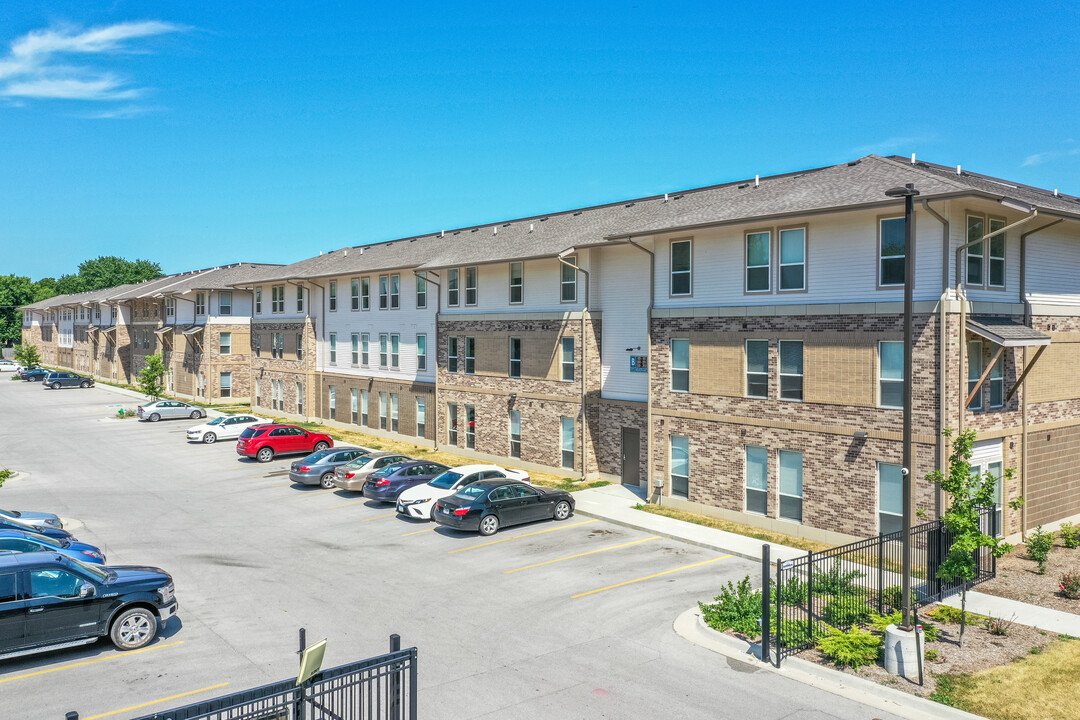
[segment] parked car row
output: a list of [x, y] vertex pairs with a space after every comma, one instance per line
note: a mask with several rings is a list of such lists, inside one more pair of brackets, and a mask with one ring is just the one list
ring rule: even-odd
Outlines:
[[88, 388], [93, 386], [95, 381], [92, 377], [84, 376], [71, 372], [54, 371], [39, 367], [27, 369], [20, 368], [16, 370], [18, 377], [28, 382], [39, 380], [46, 389], [60, 389], [66, 387], [73, 387]]

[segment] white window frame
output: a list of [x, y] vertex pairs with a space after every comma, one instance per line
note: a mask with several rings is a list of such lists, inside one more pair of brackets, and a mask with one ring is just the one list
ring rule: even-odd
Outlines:
[[362, 366], [366, 367], [370, 365], [370, 340], [369, 333], [360, 333], [361, 351], [361, 356], [360, 358]]
[[458, 403], [447, 403], [447, 433], [448, 445], [457, 446], [458, 442]]
[[328, 400], [329, 409], [328, 414], [332, 420], [336, 420], [336, 387], [333, 385], [328, 385], [328, 392], [329, 402]]
[[360, 311], [361, 305], [360, 278], [351, 278], [350, 283], [350, 307], [351, 311]]
[[303, 286], [297, 285], [296, 307], [296, 311], [300, 313], [304, 312], [304, 290]]
[[416, 396], [416, 436], [422, 438], [426, 437], [426, 398], [422, 396]]
[[417, 371], [427, 371], [427, 338], [426, 334], [418, 334], [416, 337], [416, 343]]
[[205, 293], [196, 293], [195, 306], [195, 316], [206, 316], [206, 297]]
[[360, 307], [361, 311], [369, 311], [371, 308], [371, 281], [369, 276], [360, 277], [360, 285], [361, 289], [360, 294]]
[[[902, 496], [902, 465], [897, 463], [893, 463], [877, 462], [877, 520], [878, 532], [881, 534], [894, 531], [902, 528], [903, 505]], [[895, 469], [895, 473], [900, 476], [901, 482], [901, 495], [896, 512], [884, 509], [883, 504], [884, 499], [883, 486], [883, 475], [882, 471], [886, 468]], [[883, 527], [882, 518], [883, 515], [896, 518], [896, 528], [887, 530]]]
[[458, 307], [460, 300], [460, 271], [455, 268], [447, 270], [447, 303], [448, 307]]
[[232, 332], [219, 332], [219, 355], [231, 355], [232, 341]]
[[233, 300], [233, 295], [231, 291], [220, 291], [218, 295], [218, 312], [219, 316], [232, 316]]
[[[768, 399], [769, 385], [769, 340], [765, 339], [749, 339], [744, 342], [745, 364], [746, 371], [745, 376], [745, 397], [759, 399]], [[751, 371], [750, 366], [750, 356], [749, 349], [751, 343], [759, 343], [764, 345], [765, 349], [765, 372], [755, 371]], [[760, 376], [764, 376], [765, 386], [765, 393], [762, 395], [757, 395], [751, 394], [750, 388], [751, 388], [750, 378], [752, 375], [756, 377]]]
[[[779, 399], [788, 402], [803, 402], [805, 391], [805, 349], [803, 341], [799, 340], [778, 340], [778, 353]], [[800, 348], [800, 373], [785, 373], [783, 365], [784, 347], [790, 345], [798, 345]], [[784, 378], [790, 378], [793, 377], [799, 377], [799, 397], [797, 398], [784, 396]]]
[[[997, 232], [1004, 229], [1007, 224], [1005, 220], [1000, 218], [988, 217], [987, 222], [988, 232], [996, 233], [986, 241], [985, 275], [987, 287], [998, 289], [1006, 288], [1007, 280], [1006, 274], [1007, 270], [1006, 254], [1007, 250], [1007, 238], [1005, 232]], [[993, 269], [995, 263], [1000, 263], [1001, 269], [1001, 283], [994, 283], [992, 279], [994, 274]], [[994, 240], [1000, 237], [1001, 254], [997, 255], [994, 251]]]
[[467, 266], [465, 269], [465, 306], [476, 306], [478, 303], [478, 266]]
[[[669, 244], [669, 296], [691, 296], [693, 293], [693, 279], [692, 275], [693, 267], [693, 243], [692, 239], [681, 239], [679, 240], [672, 240]], [[689, 265], [687, 269], [676, 271], [674, 267], [675, 260], [674, 257], [676, 246], [683, 246], [687, 246], [689, 250]], [[681, 277], [685, 275], [687, 288], [686, 292], [675, 292], [676, 275]]]
[[415, 276], [416, 284], [416, 297], [415, 301], [417, 309], [427, 309], [427, 302], [426, 298], [427, 294], [427, 281], [426, 274], [420, 273]]
[[[1004, 364], [1005, 356], [1004, 353], [998, 359], [992, 368], [986, 384], [989, 386], [989, 408], [999, 408], [1003, 407], [1005, 403], [1004, 390]], [[995, 403], [995, 396], [998, 401]]]
[[[564, 382], [574, 382], [576, 375], [576, 345], [574, 336], [564, 336], [560, 338], [560, 380]], [[569, 359], [567, 359], [567, 348], [569, 345]]]
[[328, 342], [329, 346], [328, 355], [328, 360], [329, 364], [336, 364], [337, 360], [337, 333], [329, 333], [329, 338]]
[[[964, 285], [972, 287], [984, 287], [986, 279], [986, 239], [976, 245], [972, 245], [965, 250], [965, 261], [963, 266], [964, 278]], [[972, 213], [966, 213], [965, 236], [965, 242], [972, 242], [972, 221], [977, 220], [979, 224], [978, 237], [985, 235], [987, 230], [986, 216]], [[978, 281], [971, 281], [972, 260], [978, 260]]]
[[[807, 226], [781, 228], [777, 231], [778, 241], [777, 255], [778, 267], [778, 292], [805, 292], [807, 288]], [[801, 252], [801, 260], [797, 262], [784, 262], [784, 251], [785, 239], [797, 232], [800, 236]], [[801, 267], [800, 278], [800, 283], [798, 287], [785, 287], [784, 278], [784, 269], [793, 267]]]
[[[744, 512], [769, 516], [768, 463], [769, 451], [765, 446], [747, 445], [744, 448]], [[764, 489], [751, 485], [750, 477], [751, 457], [751, 451], [759, 451], [764, 463], [762, 474], [764, 482]], [[751, 493], [764, 495], [764, 512], [750, 509], [750, 501]]]
[[451, 373], [456, 373], [460, 371], [459, 362], [459, 341], [457, 336], [449, 336], [447, 339], [447, 371]]
[[[678, 393], [690, 393], [690, 343], [689, 339], [681, 338], [671, 338], [669, 347], [670, 367], [670, 379], [669, 388], [671, 392]], [[686, 367], [677, 367], [677, 352], [676, 345], [685, 346]], [[676, 383], [677, 378], [682, 379], [684, 383]], [[686, 384], [684, 388], [676, 385]]]
[[337, 312], [337, 281], [332, 279], [329, 283], [328, 295], [329, 311], [333, 312]]
[[390, 430], [395, 433], [399, 431], [399, 394], [395, 393], [390, 393]]
[[387, 394], [386, 392], [378, 392], [379, 410], [379, 429], [386, 430], [388, 426], [388, 422], [387, 411], [388, 407]]
[[[978, 382], [984, 369], [983, 345], [981, 340], [969, 340], [967, 346], [967, 377], [966, 394], [970, 394]], [[983, 389], [980, 387], [979, 391], [967, 406], [967, 410], [977, 411], [983, 409]], [[972, 352], [973, 347], [977, 347], [977, 352]], [[973, 364], [977, 359], [977, 366]]]
[[[521, 412], [516, 410], [509, 410], [509, 426], [510, 442], [509, 457], [518, 459], [521, 459]], [[517, 433], [514, 433], [515, 419], [516, 417]]]
[[357, 333], [351, 333], [351, 366], [359, 366], [360, 362], [360, 335]]
[[395, 333], [390, 334], [390, 369], [399, 369], [400, 365], [400, 335]]
[[369, 390], [360, 390], [360, 424], [364, 426], [368, 426], [368, 420]]
[[466, 404], [465, 407], [466, 433], [466, 449], [475, 449], [476, 443], [476, 420], [475, 405]]
[[389, 275], [381, 275], [378, 277], [379, 287], [379, 310], [385, 310], [389, 309]]
[[[804, 484], [805, 480], [805, 459], [803, 451], [783, 450], [777, 450], [778, 491], [778, 518], [784, 521], [802, 523], [805, 517], [803, 505], [805, 492]], [[799, 459], [798, 480], [800, 494], [796, 495], [785, 491], [784, 487], [785, 483], [784, 455], [798, 455]], [[784, 515], [784, 498], [797, 498], [799, 503], [799, 518], [794, 518]]]
[[[175, 298], [167, 297], [165, 300], [165, 310], [166, 318], [175, 318]], [[100, 310], [97, 310], [96, 322], [100, 322]]]
[[[522, 371], [522, 339], [515, 336], [508, 338], [508, 377], [513, 378], [520, 378]], [[516, 342], [517, 352], [515, 358], [515, 344]]]
[[[508, 303], [512, 305], [524, 304], [524, 264], [521, 260], [509, 263]], [[515, 266], [517, 267], [518, 273], [517, 281], [515, 284]], [[517, 290], [518, 299], [515, 299], [515, 290]]]
[[387, 333], [380, 333], [379, 338], [379, 351], [380, 355], [379, 362], [379, 367], [384, 369], [388, 367], [389, 343], [389, 337]]
[[350, 402], [351, 424], [358, 424], [359, 416], [359, 403], [358, 390], [353, 387], [350, 391]]
[[297, 413], [302, 416], [304, 412], [304, 401], [303, 382], [296, 382], [297, 398]]
[[[577, 279], [578, 275], [576, 255], [567, 255], [560, 263], [560, 303], [577, 303]], [[570, 292], [568, 298], [568, 288]], [[568, 267], [567, 263], [572, 267]]]
[[[885, 282], [884, 264], [887, 260], [891, 263], [901, 262], [901, 277], [906, 276], [906, 254], [909, 250], [906, 246], [906, 228], [903, 223], [907, 222], [903, 216], [879, 217], [878, 220], [878, 288], [902, 288], [904, 284], [903, 278], [900, 282]], [[905, 241], [904, 254], [898, 255], [883, 255], [884, 223], [899, 222], [905, 231]]]
[[[772, 236], [772, 230], [757, 230], [744, 232], [744, 294], [766, 294], [772, 292], [772, 248], [771, 244]], [[750, 241], [752, 236], [764, 236], [766, 240], [766, 245], [768, 256], [765, 264], [751, 265], [749, 256], [750, 252]], [[750, 289], [750, 270], [759, 270], [765, 267], [767, 280], [765, 288]]]
[[[903, 341], [878, 341], [878, 406], [883, 408], [896, 409], [903, 409], [903, 388], [904, 382]], [[886, 346], [892, 348], [899, 345], [900, 353], [899, 377], [886, 377], [884, 362], [885, 354], [884, 350]], [[886, 385], [893, 387], [898, 385], [901, 391], [899, 404], [893, 405], [885, 403], [885, 389]]]
[[400, 274], [390, 274], [390, 309], [395, 310], [400, 308]]
[[[689, 436], [676, 434], [671, 434], [669, 438], [669, 488], [672, 496], [689, 499], [690, 479], [690, 449]], [[680, 454], [685, 453], [685, 474], [676, 474], [676, 454], [677, 450]]]

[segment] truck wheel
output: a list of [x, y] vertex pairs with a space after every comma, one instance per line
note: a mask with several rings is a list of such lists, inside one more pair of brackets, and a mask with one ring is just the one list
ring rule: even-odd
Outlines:
[[149, 644], [156, 637], [158, 626], [157, 617], [149, 610], [137, 607], [123, 612], [115, 618], [110, 631], [110, 639], [119, 650], [133, 650], [141, 648]]

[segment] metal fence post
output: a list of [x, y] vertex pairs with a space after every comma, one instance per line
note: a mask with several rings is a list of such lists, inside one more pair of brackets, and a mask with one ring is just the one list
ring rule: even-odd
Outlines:
[[814, 615], [814, 597], [813, 593], [814, 573], [814, 569], [813, 552], [808, 552], [807, 559], [807, 611], [808, 633], [811, 644], [813, 641]]
[[782, 655], [780, 650], [783, 646], [782, 637], [783, 619], [781, 601], [780, 583], [781, 577], [782, 560], [778, 558], [776, 564], [776, 584], [777, 588], [776, 597], [776, 624], [777, 628], [776, 645], [776, 668], [780, 667]]
[[[401, 669], [400, 665], [396, 665], [391, 669], [390, 682], [390, 700], [391, 704], [389, 717], [393, 720], [400, 720], [402, 707], [401, 689]], [[390, 652], [393, 653], [400, 651], [401, 645], [399, 634], [390, 634]]]
[[418, 651], [413, 647], [410, 657], [409, 703], [409, 720], [417, 720], [418, 716], [418, 704], [417, 681], [418, 674], [417, 665]]
[[761, 622], [762, 626], [761, 661], [770, 662], [770, 631], [771, 633], [769, 588], [770, 582], [770, 544], [763, 544], [762, 549], [761, 567], [762, 585], [762, 613]]
[[[294, 709], [296, 720], [304, 720], [305, 715], [306, 695], [306, 685], [297, 687], [295, 693]], [[298, 632], [299, 642], [299, 647], [297, 653], [302, 658], [307, 647], [306, 640], [306, 628], [301, 627]]]
[[884, 612], [883, 608], [884, 572], [884, 535], [879, 533], [877, 538], [878, 568], [877, 579], [878, 601], [878, 614], [883, 616]]

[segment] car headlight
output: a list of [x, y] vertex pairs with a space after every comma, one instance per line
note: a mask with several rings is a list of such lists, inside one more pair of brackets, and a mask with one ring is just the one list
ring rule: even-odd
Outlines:
[[157, 593], [160, 599], [162, 605], [167, 605], [172, 602], [174, 595], [174, 583], [171, 582], [157, 589]]
[[88, 550], [82, 550], [81, 553], [90, 557], [100, 560], [104, 560], [104, 556], [100, 553], [94, 551]]
[[44, 522], [48, 525], [58, 528], [62, 528], [62, 524], [60, 520], [55, 518], [47, 518]]

